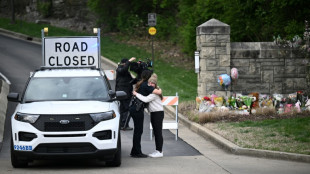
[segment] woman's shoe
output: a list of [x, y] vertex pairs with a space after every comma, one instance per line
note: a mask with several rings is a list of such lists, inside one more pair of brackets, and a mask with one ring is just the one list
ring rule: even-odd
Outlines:
[[150, 156], [148, 157], [157, 158], [163, 157], [163, 152], [160, 152], [156, 150], [156, 151], [151, 154], [148, 155]]

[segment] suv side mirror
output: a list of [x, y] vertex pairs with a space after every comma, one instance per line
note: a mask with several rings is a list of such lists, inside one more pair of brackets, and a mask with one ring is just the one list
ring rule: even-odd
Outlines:
[[112, 99], [115, 98], [116, 94], [114, 91], [110, 90], [109, 89], [108, 94]]
[[19, 93], [15, 93], [11, 92], [13, 93], [9, 93], [7, 97], [8, 101], [15, 102], [20, 102], [19, 97]]

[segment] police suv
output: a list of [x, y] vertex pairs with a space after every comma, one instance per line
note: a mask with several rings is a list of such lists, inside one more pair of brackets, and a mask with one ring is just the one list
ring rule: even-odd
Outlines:
[[106, 161], [106, 164], [110, 166], [120, 166], [121, 162], [121, 146], [120, 127], [119, 100], [126, 98], [127, 94], [122, 91], [113, 91], [106, 75], [100, 67], [101, 63], [100, 44], [100, 29], [96, 37], [92, 36], [88, 37], [44, 37], [45, 29], [42, 32], [42, 50], [43, 66], [38, 70], [32, 73], [22, 94], [14, 93], [9, 93], [8, 97], [8, 101], [19, 102], [11, 119], [12, 130], [11, 151], [11, 160], [13, 167], [27, 167], [28, 163], [36, 159], [79, 158], [94, 158]]
[[106, 164], [112, 166], [119, 166], [121, 163], [121, 140], [119, 128], [120, 115], [119, 114], [119, 103], [116, 101], [125, 97], [126, 93], [122, 91], [113, 92], [105, 75], [100, 69], [83, 67], [79, 68], [44, 68], [44, 67], [31, 74], [21, 98], [17, 92], [8, 94], [9, 101], [19, 102], [15, 111], [11, 119], [12, 127], [11, 162], [14, 167], [26, 167], [30, 161], [36, 159], [67, 158], [97, 158], [106, 161]]

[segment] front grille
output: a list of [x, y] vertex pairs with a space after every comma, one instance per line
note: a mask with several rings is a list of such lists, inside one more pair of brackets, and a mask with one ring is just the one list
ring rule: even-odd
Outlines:
[[85, 129], [85, 123], [83, 122], [73, 122], [73, 123], [71, 122], [67, 124], [62, 124], [58, 122], [46, 122], [44, 123], [44, 127], [45, 129], [43, 130], [48, 132], [51, 131], [84, 131]]
[[52, 143], [48, 144], [41, 144], [37, 146], [34, 150], [34, 152], [41, 153], [76, 153], [95, 152], [97, 149], [90, 143]]
[[47, 134], [49, 135], [44, 135], [44, 137], [84, 137], [87, 135], [85, 134], [61, 134], [57, 135], [51, 134]]
[[32, 125], [36, 128], [41, 131], [49, 132], [53, 132], [74, 131], [86, 131], [94, 127], [96, 124], [90, 116], [91, 115], [85, 114], [81, 114], [83, 115], [40, 115], [40, 116], [37, 121], [33, 124]]

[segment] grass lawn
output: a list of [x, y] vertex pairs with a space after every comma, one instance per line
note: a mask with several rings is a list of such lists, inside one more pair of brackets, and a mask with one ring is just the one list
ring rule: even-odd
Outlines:
[[[163, 89], [163, 96], [175, 95], [177, 91], [181, 101], [185, 101], [194, 100], [197, 94], [197, 74], [194, 73], [194, 67], [192, 71], [181, 68], [174, 67], [167, 63], [162, 60], [169, 59], [168, 57], [161, 57], [161, 60], [158, 60], [157, 61], [155, 56], [155, 73], [157, 73], [159, 78], [158, 81], [159, 86]], [[73, 36], [92, 35], [90, 34], [72, 31], [66, 29], [55, 27], [48, 25], [30, 23], [23, 21], [19, 21], [15, 24], [11, 24], [9, 19], [4, 18], [0, 18], [0, 28], [1, 28], [25, 34], [34, 37], [41, 38], [41, 30], [45, 27], [49, 27], [49, 36]], [[124, 57], [128, 58], [132, 57], [141, 58], [151, 58], [151, 53], [133, 46], [131, 46], [113, 41], [110, 36], [101, 37], [101, 52], [102, 56], [106, 57], [113, 61], [117, 63]], [[155, 55], [161, 55], [159, 54], [155, 52]]]
[[258, 121], [251, 121], [237, 122], [225, 123], [221, 122], [215, 123], [208, 123], [204, 125], [211, 129], [215, 132], [241, 147], [259, 149], [287, 152], [305, 154], [310, 155], [310, 116], [302, 118], [278, 119]]

